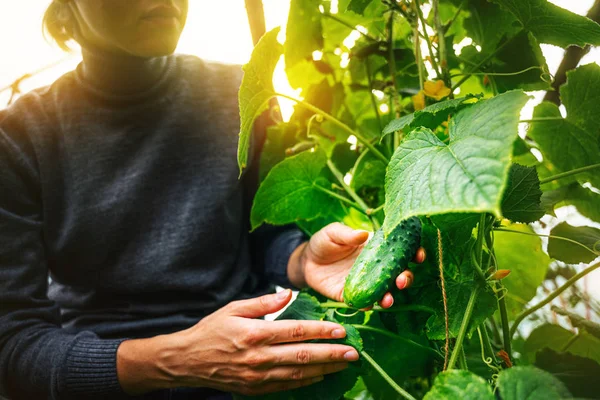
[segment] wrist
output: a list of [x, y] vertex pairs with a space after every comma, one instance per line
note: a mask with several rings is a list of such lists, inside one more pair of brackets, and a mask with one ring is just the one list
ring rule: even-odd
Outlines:
[[121, 343], [117, 351], [117, 374], [119, 382], [124, 392], [130, 395], [140, 395], [151, 391], [175, 387], [177, 386], [174, 377], [169, 374], [165, 361], [174, 353], [174, 346], [170, 345], [169, 335], [162, 335], [151, 338], [127, 340]]
[[308, 246], [308, 240], [297, 247], [292, 253], [289, 260], [287, 270], [289, 280], [296, 288], [301, 289], [307, 286], [305, 276], [306, 254]]

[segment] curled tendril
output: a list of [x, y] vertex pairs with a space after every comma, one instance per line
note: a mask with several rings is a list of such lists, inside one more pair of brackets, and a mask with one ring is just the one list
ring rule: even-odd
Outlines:
[[336, 314], [343, 317], [349, 318], [354, 316], [361, 312], [360, 310], [356, 310], [354, 313], [350, 314], [345, 314], [341, 312], [336, 309], [334, 311], [335, 315]]
[[283, 120], [279, 117], [281, 117], [280, 109], [279, 105], [275, 105], [269, 109], [269, 113], [270, 119], [274, 121], [279, 124], [279, 123], [283, 123]]
[[500, 369], [493, 364], [493, 360], [492, 357], [486, 357], [485, 355], [485, 351], [483, 341], [483, 339], [480, 326], [479, 328], [478, 326], [477, 330], [479, 337], [480, 340], [481, 356], [482, 361], [493, 371], [496, 373], [500, 373]]
[[496, 293], [501, 292], [501, 294], [498, 298], [498, 300], [502, 300], [508, 293], [508, 289], [504, 287], [503, 287], [499, 289], [494, 289], [495, 294]]
[[311, 135], [311, 129], [314, 122], [316, 120], [317, 123], [319, 123], [323, 121], [323, 119], [322, 115], [318, 114], [313, 114], [309, 119], [307, 123], [307, 137], [310, 138], [315, 138], [315, 136], [313, 135]]

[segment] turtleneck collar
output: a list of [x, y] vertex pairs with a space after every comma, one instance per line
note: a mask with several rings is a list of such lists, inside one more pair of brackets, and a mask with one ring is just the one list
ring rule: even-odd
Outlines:
[[109, 52], [86, 44], [82, 49], [83, 60], [76, 69], [77, 77], [80, 83], [89, 91], [105, 100], [117, 102], [134, 102], [147, 100], [163, 90], [174, 74], [174, 56], [151, 57], [147, 58]]

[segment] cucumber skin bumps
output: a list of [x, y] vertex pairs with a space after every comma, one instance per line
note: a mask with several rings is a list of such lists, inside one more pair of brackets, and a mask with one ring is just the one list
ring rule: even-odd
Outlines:
[[343, 296], [345, 303], [354, 308], [362, 308], [369, 307], [382, 298], [385, 293], [392, 287], [397, 276], [408, 267], [409, 262], [413, 259], [420, 245], [421, 235], [421, 221], [416, 217], [412, 217], [400, 222], [385, 239], [382, 229], [377, 230], [374, 235], [367, 243], [355, 261], [346, 279]]

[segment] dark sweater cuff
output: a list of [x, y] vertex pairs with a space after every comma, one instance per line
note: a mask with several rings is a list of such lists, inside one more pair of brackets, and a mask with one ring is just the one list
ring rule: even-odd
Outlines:
[[293, 251], [305, 241], [309, 239], [303, 232], [295, 228], [281, 233], [270, 245], [266, 255], [266, 271], [267, 275], [273, 283], [286, 288], [290, 288], [298, 290], [290, 281], [287, 272], [287, 268], [289, 260]]
[[64, 381], [64, 390], [69, 397], [85, 399], [106, 398], [110, 395], [113, 399], [122, 397], [127, 398], [118, 381], [116, 365], [116, 355], [118, 347], [126, 339], [107, 340], [86, 338], [76, 341], [67, 354]]

